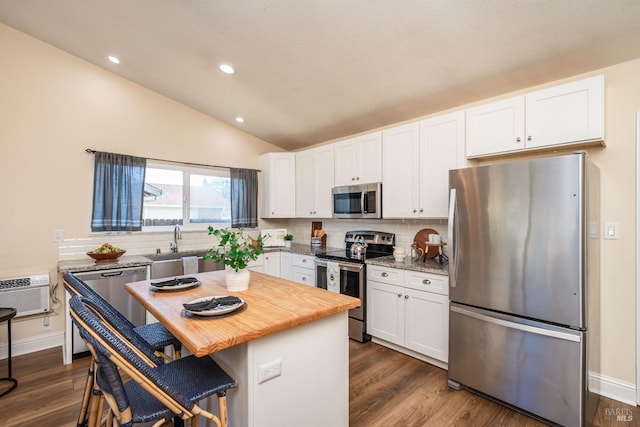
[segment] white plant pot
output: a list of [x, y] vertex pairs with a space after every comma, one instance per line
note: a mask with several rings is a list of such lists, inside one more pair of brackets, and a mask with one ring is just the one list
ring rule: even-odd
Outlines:
[[240, 291], [247, 290], [249, 286], [250, 276], [250, 272], [248, 269], [244, 269], [237, 272], [232, 269], [226, 271], [225, 279], [227, 290], [232, 291]]
[[291, 241], [289, 240], [285, 240], [284, 243], [285, 248], [291, 248]]

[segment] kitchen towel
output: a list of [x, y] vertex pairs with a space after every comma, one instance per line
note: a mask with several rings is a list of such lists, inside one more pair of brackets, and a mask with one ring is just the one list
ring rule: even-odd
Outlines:
[[193, 256], [189, 257], [182, 257], [183, 265], [183, 274], [194, 274], [198, 273], [198, 257], [196, 256]]
[[336, 293], [340, 293], [340, 268], [338, 262], [327, 261], [327, 265], [326, 269], [327, 273], [327, 290]]

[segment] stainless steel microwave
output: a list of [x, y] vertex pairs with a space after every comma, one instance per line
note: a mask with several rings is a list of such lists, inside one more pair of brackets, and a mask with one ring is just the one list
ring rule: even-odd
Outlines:
[[333, 218], [382, 218], [382, 207], [381, 202], [382, 196], [381, 183], [366, 184], [347, 186], [334, 187], [332, 190], [333, 214]]

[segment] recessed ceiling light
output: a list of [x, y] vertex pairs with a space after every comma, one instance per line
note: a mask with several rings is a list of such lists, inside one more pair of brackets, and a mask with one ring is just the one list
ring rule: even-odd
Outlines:
[[235, 118], [236, 122], [241, 123], [245, 122], [244, 121], [244, 118], [239, 116]]
[[115, 64], [119, 64], [120, 62], [120, 61], [117, 57], [113, 56], [108, 56], [108, 60], [113, 63]]
[[223, 72], [227, 74], [234, 74], [235, 72], [235, 71], [234, 67], [228, 64], [220, 64], [219, 67], [219, 69]]

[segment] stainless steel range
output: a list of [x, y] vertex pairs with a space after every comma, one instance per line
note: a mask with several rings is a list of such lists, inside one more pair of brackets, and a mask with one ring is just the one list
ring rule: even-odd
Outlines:
[[345, 249], [339, 250], [327, 250], [316, 253], [316, 286], [330, 291], [344, 294], [360, 299], [361, 307], [349, 310], [349, 338], [362, 342], [370, 340], [370, 336], [366, 332], [366, 272], [365, 263], [366, 259], [392, 255], [395, 242], [395, 234], [391, 233], [363, 230], [365, 231], [348, 231], [345, 236]]

